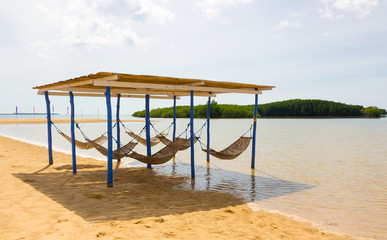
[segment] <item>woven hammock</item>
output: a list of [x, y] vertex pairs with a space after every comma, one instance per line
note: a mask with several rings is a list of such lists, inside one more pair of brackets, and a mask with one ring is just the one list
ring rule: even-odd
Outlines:
[[[120, 148], [113, 151], [113, 159], [120, 159], [129, 156], [131, 151], [137, 144], [136, 142], [129, 142], [129, 143], [125, 145]], [[108, 156], [108, 149], [92, 141], [89, 141], [89, 142], [97, 151], [106, 156]]]
[[[94, 140], [86, 142], [82, 142], [77, 140], [75, 140], [75, 144], [78, 148], [83, 149], [90, 149], [94, 147], [90, 142], [94, 142], [96, 144], [100, 145], [106, 142], [107, 141], [107, 137], [103, 135]], [[62, 132], [58, 131], [58, 133], [64, 137], [67, 140], [71, 143], [72, 142], [72, 138], [68, 136]]]
[[[164, 144], [170, 148], [178, 151], [187, 149], [188, 148], [191, 146], [191, 138], [188, 139], [184, 138], [175, 138], [175, 141], [172, 141], [168, 139], [164, 136], [158, 136], [159, 140]], [[197, 138], [195, 137], [194, 139], [194, 143], [196, 143], [197, 142]]]
[[[136, 134], [132, 132], [126, 132], [127, 134], [145, 146], [147, 145], [146, 140], [147, 139], [143, 138]], [[152, 147], [158, 144], [159, 142], [160, 144], [160, 141], [158, 137], [159, 136], [156, 136], [150, 139], [151, 145]], [[165, 136], [168, 134], [160, 133], [161, 136]]]
[[147, 156], [139, 154], [135, 152], [132, 153], [127, 156], [137, 160], [144, 163], [154, 165], [162, 164], [167, 162], [174, 157], [177, 151], [174, 150], [166, 146], [157, 152], [150, 156]]
[[225, 160], [229, 160], [234, 159], [240, 155], [240, 154], [246, 150], [249, 145], [251, 138], [249, 137], [240, 137], [239, 139], [226, 148], [221, 151], [216, 151], [212, 149], [202, 149], [203, 151], [208, 153], [217, 158]]

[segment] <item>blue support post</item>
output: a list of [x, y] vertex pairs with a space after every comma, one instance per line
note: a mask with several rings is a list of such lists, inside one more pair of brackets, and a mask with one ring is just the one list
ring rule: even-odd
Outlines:
[[[120, 119], [119, 115], [120, 107], [120, 100], [121, 96], [119, 93], [117, 96], [116, 116], [116, 120], [117, 136], [117, 149], [121, 148], [120, 147]], [[117, 159], [118, 162], [122, 161], [120, 160], [122, 159]]]
[[108, 156], [107, 163], [108, 161], [107, 174], [107, 186], [109, 187], [113, 187], [113, 164], [112, 155], [113, 150], [112, 133], [112, 120], [111, 101], [111, 94], [110, 87], [106, 87], [105, 98], [106, 96], [107, 114], [107, 123], [108, 143]]
[[76, 174], [77, 172], [76, 159], [76, 154], [75, 137], [75, 120], [74, 122], [75, 115], [74, 98], [73, 92], [69, 92], [71, 109], [71, 130], [72, 148], [72, 160], [73, 170], [73, 174]]
[[175, 141], [176, 131], [176, 96], [174, 96], [173, 99], [173, 141]]
[[[210, 149], [210, 114], [211, 104], [210, 106], [211, 102], [211, 97], [208, 98], [207, 115], [207, 149]], [[210, 155], [207, 151], [207, 162], [211, 161], [210, 160]]]
[[253, 129], [252, 150], [251, 167], [251, 169], [255, 169], [255, 157], [256, 139], [256, 127], [257, 123], [258, 105], [258, 94], [255, 94], [255, 100], [254, 117]]
[[50, 107], [50, 103], [47, 90], [46, 92], [45, 90], [46, 111], [47, 109], [47, 122], [48, 140], [48, 150], [49, 164], [52, 165], [53, 163], [52, 146], [52, 139], [51, 122], [51, 116]]
[[[145, 100], [145, 108], [146, 112], [145, 117], [146, 130], [146, 134], [147, 152], [147, 156], [151, 156], [151, 149], [150, 132], [150, 113], [149, 115], [150, 107], [150, 96], [148, 95], [146, 95]], [[149, 164], [147, 164], [147, 168], [151, 168], [151, 165]]]
[[191, 178], [193, 179], [195, 178], [195, 174], [194, 155], [194, 91], [191, 90], [190, 95], [190, 125], [191, 151]]

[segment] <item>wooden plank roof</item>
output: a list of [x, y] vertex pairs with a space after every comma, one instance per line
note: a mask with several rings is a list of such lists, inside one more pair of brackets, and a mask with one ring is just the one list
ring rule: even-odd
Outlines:
[[275, 86], [270, 86], [250, 84], [207, 80], [169, 77], [145, 75], [139, 75], [105, 72], [97, 73], [79, 77], [72, 79], [34, 87], [38, 92], [39, 95], [43, 95], [46, 90], [51, 95], [64, 95], [70, 91], [74, 92], [78, 96], [102, 96], [107, 86], [111, 87], [112, 96], [119, 94], [124, 97], [144, 97], [147, 93], [153, 98], [171, 98], [174, 96], [189, 96], [192, 89], [195, 96], [216, 96], [216, 94], [229, 93], [262, 94], [262, 91], [268, 90], [272, 90]]

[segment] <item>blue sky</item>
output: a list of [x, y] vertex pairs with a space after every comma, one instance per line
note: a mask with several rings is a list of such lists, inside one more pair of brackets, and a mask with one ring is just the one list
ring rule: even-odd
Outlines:
[[[247, 0], [141, 0], [72, 0], [68, 1], [21, 0], [4, 2], [0, 6], [0, 62], [2, 77], [0, 112], [14, 112], [17, 105], [22, 112], [32, 112], [34, 105], [38, 112], [44, 112], [44, 97], [38, 95], [32, 87], [101, 71], [194, 78], [272, 85], [277, 86], [276, 90], [264, 92], [260, 97], [260, 103], [297, 98], [308, 99], [323, 99], [367, 106], [374, 105], [387, 109], [387, 0], [299, 0], [289, 1], [279, 0], [269, 1]], [[105, 108], [104, 99], [88, 99], [78, 97], [76, 101], [76, 112], [91, 113], [103, 112]], [[219, 103], [253, 104], [253, 96], [231, 94], [217, 97]], [[124, 99], [122, 105], [126, 114], [143, 108], [144, 104], [141, 99]], [[69, 101], [67, 97], [51, 97], [57, 112], [65, 113]], [[171, 106], [171, 100], [152, 100], [151, 107]], [[194, 100], [196, 104], [204, 103], [207, 99], [198, 97]], [[188, 104], [188, 98], [183, 98], [177, 104]]]

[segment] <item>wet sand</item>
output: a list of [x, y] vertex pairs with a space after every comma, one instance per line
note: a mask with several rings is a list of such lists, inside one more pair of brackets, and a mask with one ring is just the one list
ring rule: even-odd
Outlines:
[[63, 153], [54, 152], [54, 165], [48, 165], [47, 149], [0, 136], [0, 239], [196, 239], [351, 239], [351, 238], [323, 232], [314, 227], [310, 223], [296, 221], [283, 215], [261, 211], [254, 212], [240, 199], [230, 194], [217, 192], [182, 190], [178, 188], [179, 184], [190, 180], [182, 177], [160, 176], [153, 171], [145, 168], [121, 168], [114, 162], [114, 188], [106, 188], [106, 166], [103, 162], [88, 158], [77, 157], [78, 174], [72, 174], [71, 156]]
[[[0, 124], [45, 124], [47, 123], [47, 119], [41, 118], [43, 119], [0, 119]], [[106, 119], [76, 119], [76, 122], [79, 123], [91, 123], [106, 122]], [[60, 123], [69, 123], [72, 121], [69, 119], [51, 119], [55, 124]], [[144, 122], [144, 120], [140, 119], [138, 120], [120, 120], [123, 122]]]

